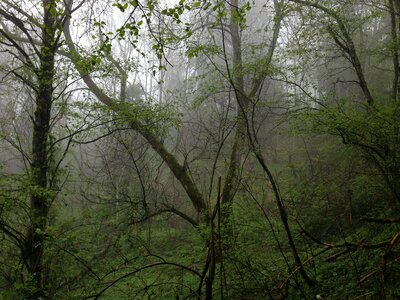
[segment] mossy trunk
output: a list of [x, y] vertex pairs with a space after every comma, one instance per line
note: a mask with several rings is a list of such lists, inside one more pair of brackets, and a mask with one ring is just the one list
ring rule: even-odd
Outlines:
[[42, 43], [39, 56], [40, 66], [37, 73], [38, 87], [36, 98], [36, 105], [33, 122], [32, 150], [31, 173], [31, 180], [30, 203], [31, 215], [30, 223], [27, 230], [25, 242], [24, 258], [29, 278], [29, 286], [28, 291], [25, 297], [31, 299], [37, 299], [46, 297], [45, 289], [47, 284], [43, 281], [43, 257], [46, 227], [51, 200], [51, 194], [48, 188], [48, 169], [49, 165], [48, 144], [47, 144], [50, 128], [51, 109], [53, 97], [54, 65], [55, 55], [55, 5], [55, 1], [49, 0], [43, 0], [43, 14]]

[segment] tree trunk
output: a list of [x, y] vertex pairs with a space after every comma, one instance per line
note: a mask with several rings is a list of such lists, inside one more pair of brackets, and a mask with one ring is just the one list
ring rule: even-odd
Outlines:
[[34, 114], [33, 126], [31, 176], [32, 183], [30, 199], [31, 215], [31, 222], [27, 230], [24, 256], [30, 281], [35, 289], [30, 289], [26, 297], [32, 299], [36, 299], [46, 297], [45, 288], [46, 285], [43, 281], [43, 254], [46, 228], [49, 209], [51, 201], [51, 195], [48, 189], [48, 169], [49, 165], [47, 140], [49, 135], [50, 127], [50, 120], [52, 101], [54, 76], [55, 40], [55, 1], [49, 0], [43, 0], [44, 16], [44, 22], [42, 30], [42, 43], [39, 56], [40, 66], [37, 73], [38, 85], [38, 89], [36, 97], [36, 108]]
[[229, 30], [230, 30], [233, 55], [233, 68], [229, 72], [233, 72], [230, 76], [232, 81], [231, 83], [234, 89], [238, 106], [236, 116], [237, 120], [234, 139], [231, 152], [229, 165], [222, 194], [222, 199], [223, 203], [230, 203], [233, 199], [237, 180], [237, 176], [240, 166], [244, 145], [246, 141], [246, 124], [245, 115], [249, 107], [249, 99], [246, 97], [244, 89], [244, 79], [242, 71], [242, 54], [241, 41], [238, 21], [236, 16], [239, 3], [238, 0], [233, 0], [231, 7], [231, 13]]
[[303, 266], [292, 235], [288, 220], [287, 212], [274, 177], [268, 167], [260, 151], [260, 145], [257, 140], [256, 133], [251, 130], [252, 126], [251, 121], [248, 116], [248, 111], [251, 104], [251, 100], [260, 88], [265, 77], [266, 71], [269, 68], [276, 45], [279, 34], [282, 17], [281, 4], [275, 0], [274, 4], [276, 11], [272, 40], [264, 60], [262, 75], [253, 77], [253, 85], [249, 94], [246, 94], [244, 87], [244, 75], [242, 71], [242, 53], [237, 12], [239, 5], [238, 0], [234, 0], [231, 4], [231, 11], [230, 30], [232, 39], [233, 59], [233, 69], [234, 73], [230, 77], [235, 91], [238, 108], [236, 133], [231, 155], [231, 160], [227, 179], [224, 187], [223, 196], [223, 200], [232, 200], [233, 180], [237, 173], [241, 155], [239, 147], [239, 142], [249, 141], [251, 149], [266, 174], [272, 186], [275, 199], [280, 212], [280, 217], [281, 221], [284, 226], [288, 242], [291, 249], [295, 264], [305, 282], [311, 286], [316, 284], [308, 275]]

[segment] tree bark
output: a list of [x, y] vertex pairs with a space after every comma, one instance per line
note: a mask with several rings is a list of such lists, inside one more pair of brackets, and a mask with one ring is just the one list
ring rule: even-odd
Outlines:
[[44, 298], [46, 296], [45, 289], [46, 284], [43, 280], [43, 254], [48, 214], [51, 202], [51, 194], [48, 189], [48, 169], [49, 165], [48, 146], [47, 142], [50, 130], [51, 107], [52, 107], [53, 94], [55, 47], [55, 33], [56, 29], [55, 18], [55, 9], [56, 3], [52, 0], [43, 0], [43, 12], [42, 43], [39, 58], [40, 65], [37, 72], [38, 88], [36, 98], [36, 105], [33, 122], [32, 151], [31, 176], [32, 183], [30, 199], [31, 221], [26, 234], [24, 251], [24, 258], [26, 262], [28, 274], [35, 288], [26, 295], [27, 298], [32, 299]]
[[246, 122], [244, 116], [248, 110], [250, 101], [248, 97], [246, 97], [244, 89], [244, 78], [242, 68], [242, 51], [240, 34], [238, 21], [236, 17], [239, 3], [238, 0], [234, 0], [231, 4], [231, 11], [229, 28], [231, 37], [232, 49], [232, 70], [227, 70], [230, 74], [231, 83], [233, 86], [238, 106], [236, 116], [236, 124], [234, 140], [231, 150], [230, 160], [222, 194], [222, 200], [224, 204], [232, 202], [235, 190], [234, 187], [238, 185], [234, 183], [238, 181], [237, 176], [240, 166], [244, 146], [246, 139]]

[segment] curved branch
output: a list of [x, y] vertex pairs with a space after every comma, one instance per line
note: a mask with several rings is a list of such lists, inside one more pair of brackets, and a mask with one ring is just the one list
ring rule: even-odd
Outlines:
[[12, 46], [16, 48], [19, 53], [25, 58], [26, 62], [32, 70], [36, 73], [38, 72], [38, 69], [37, 69], [29, 56], [29, 55], [17, 42], [10, 36], [9, 36], [7, 32], [0, 28], [0, 34], [4, 36], [12, 45]]
[[167, 207], [164, 209], [162, 209], [152, 213], [148, 213], [144, 218], [138, 221], [134, 221], [129, 224], [130, 225], [131, 225], [143, 222], [150, 219], [151, 218], [159, 215], [163, 213], [173, 213], [185, 220], [195, 227], [199, 225], [199, 223], [195, 220], [186, 214], [177, 209], [173, 207]]
[[24, 22], [16, 17], [8, 13], [1, 8], [0, 9], [0, 15], [1, 15], [6, 19], [13, 23], [16, 26], [26, 35], [36, 54], [36, 55], [40, 56], [40, 52], [38, 48], [36, 47], [32, 37], [28, 32], [26, 28], [25, 27]]
[[109, 284], [99, 292], [96, 294], [85, 297], [85, 299], [89, 299], [93, 298], [98, 300], [100, 296], [110, 288], [116, 284], [120, 281], [128, 277], [140, 272], [145, 269], [152, 268], [157, 266], [161, 266], [165, 265], [170, 266], [174, 266], [190, 272], [199, 277], [200, 278], [203, 276], [195, 270], [180, 264], [175, 263], [171, 262], [163, 261], [163, 262], [147, 265], [136, 270], [126, 274], [118, 278]]

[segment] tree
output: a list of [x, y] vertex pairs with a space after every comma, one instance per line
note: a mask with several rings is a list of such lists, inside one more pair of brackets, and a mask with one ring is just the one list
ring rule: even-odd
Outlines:
[[[64, 26], [64, 33], [68, 47], [70, 52], [69, 56], [74, 63], [77, 69], [85, 83], [91, 91], [101, 102], [117, 112], [122, 114], [128, 114], [128, 122], [132, 128], [140, 133], [148, 142], [154, 150], [158, 153], [181, 183], [192, 202], [194, 207], [199, 214], [202, 214], [206, 208], [205, 202], [200, 192], [196, 186], [192, 181], [184, 168], [171, 153], [167, 150], [163, 144], [151, 129], [141, 122], [140, 117], [140, 114], [138, 119], [129, 119], [129, 114], [132, 113], [135, 115], [135, 111], [130, 112], [125, 110], [133, 110], [138, 109], [134, 106], [126, 106], [123, 102], [117, 101], [106, 94], [100, 88], [93, 80], [90, 75], [89, 70], [79, 64], [84, 60], [78, 52], [74, 43], [72, 40], [69, 28], [71, 15], [69, 15]], [[73, 5], [73, 1], [70, 1], [67, 8], [70, 13], [74, 10]], [[122, 80], [120, 85], [125, 86], [127, 83]]]
[[[398, 28], [393, 25], [397, 23], [396, 6], [391, 1], [384, 7], [375, 2], [351, 1], [339, 5], [335, 2], [320, 3], [294, 0], [295, 8], [300, 10], [298, 27], [293, 26], [293, 30], [304, 35], [317, 32], [315, 36], [307, 35], [313, 42], [305, 45], [305, 49], [296, 49], [299, 60], [293, 59], [292, 70], [306, 66], [310, 70], [304, 77], [309, 80], [289, 79], [286, 73], [283, 80], [297, 90], [295, 95], [303, 101], [299, 106], [308, 112], [300, 114], [302, 125], [309, 124], [308, 130], [322, 134], [327, 134], [340, 139], [343, 145], [332, 146], [337, 141], [333, 137], [331, 146], [338, 151], [347, 151], [346, 155], [342, 152], [341, 158], [346, 160], [336, 164], [337, 172], [342, 175], [324, 188], [335, 187], [330, 194], [339, 192], [339, 197], [332, 197], [333, 205], [329, 210], [341, 209], [339, 230], [349, 227], [366, 226], [359, 221], [374, 215], [374, 219], [379, 219], [378, 215], [391, 216], [398, 214], [397, 187], [397, 149], [398, 142], [397, 131], [397, 91], [398, 87], [397, 68]], [[381, 279], [380, 297], [385, 297], [385, 287], [391, 285], [390, 280]], [[328, 165], [323, 178], [317, 178], [314, 182], [329, 178], [329, 168]], [[384, 264], [380, 269], [385, 279], [387, 261], [383, 258]], [[318, 195], [322, 188], [316, 186], [314, 190], [308, 190], [311, 194]], [[332, 160], [338, 153], [330, 153], [331, 158], [327, 157], [326, 163], [332, 165]], [[364, 238], [370, 242], [374, 237], [367, 231]], [[344, 222], [344, 218], [343, 209], [349, 212], [349, 220]], [[325, 69], [310, 71], [319, 64], [323, 65]], [[389, 239], [395, 238], [395, 231], [389, 231]], [[316, 155], [310, 154], [310, 162], [316, 161]], [[304, 186], [304, 192], [312, 186], [311, 182]], [[329, 220], [333, 226], [337, 226], [338, 220]], [[306, 54], [308, 50], [313, 55], [312, 60]], [[323, 164], [317, 162], [311, 168], [318, 167]], [[345, 165], [349, 168], [347, 172], [340, 168]], [[386, 235], [380, 237], [380, 241], [388, 239]], [[303, 59], [306, 65], [296, 64]], [[374, 43], [380, 39], [388, 43]], [[347, 178], [342, 186], [337, 183]], [[383, 249], [378, 256], [385, 256]], [[387, 247], [386, 243], [382, 242], [381, 247]], [[302, 25], [311, 22], [310, 27]], [[312, 196], [312, 203], [317, 198]], [[365, 40], [372, 41], [366, 45]], [[370, 24], [380, 24], [375, 27]]]
[[[58, 12], [57, 1], [44, 0], [39, 7], [42, 11], [37, 11], [42, 21], [36, 21], [33, 16], [24, 11], [25, 3], [21, 6], [9, 1], [4, 1], [0, 8], [0, 14], [3, 20], [0, 32], [2, 36], [2, 47], [21, 63], [16, 69], [11, 69], [10, 73], [27, 85], [35, 96], [35, 109], [32, 118], [33, 129], [32, 134], [32, 145], [29, 164], [29, 195], [30, 201], [26, 233], [19, 232], [20, 228], [11, 228], [6, 224], [2, 224], [1, 228], [18, 246], [26, 273], [26, 291], [25, 297], [32, 299], [46, 296], [46, 283], [44, 278], [43, 257], [49, 211], [55, 196], [50, 176], [51, 158], [50, 140], [52, 106], [54, 99], [55, 66], [56, 52], [60, 44], [61, 32], [58, 23], [63, 21], [63, 15]], [[40, 36], [40, 44], [34, 43], [35, 35]], [[27, 28], [25, 24], [26, 20], [32, 25], [33, 29]], [[33, 74], [33, 78], [26, 77], [26, 73]], [[20, 67], [27, 73], [19, 72]], [[24, 41], [29, 41], [28, 45], [24, 46]]]

